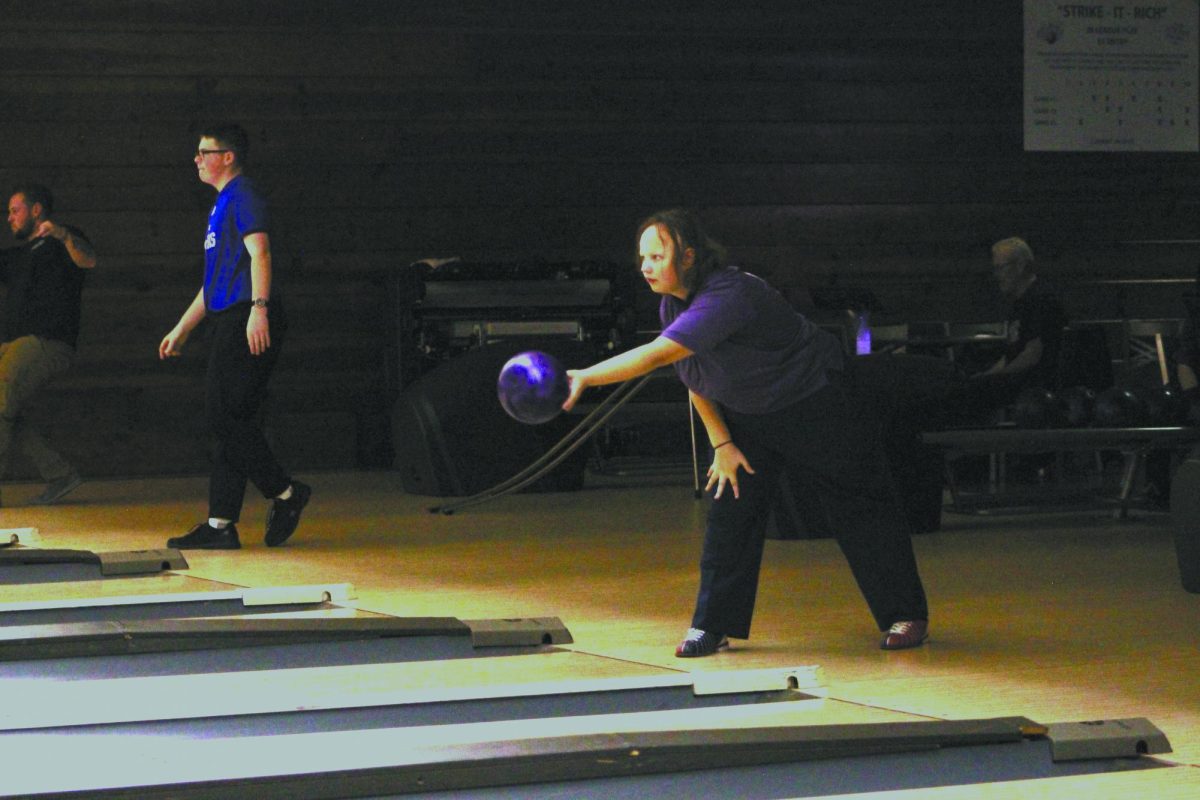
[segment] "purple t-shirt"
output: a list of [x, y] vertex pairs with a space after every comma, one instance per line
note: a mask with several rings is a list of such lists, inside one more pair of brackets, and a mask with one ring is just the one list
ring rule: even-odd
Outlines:
[[841, 346], [838, 339], [795, 311], [782, 295], [757, 276], [729, 267], [710, 275], [688, 303], [666, 294], [660, 304], [662, 335], [688, 348], [694, 355], [674, 363], [680, 379], [691, 391], [736, 412], [751, 414], [768, 413], [782, 409], [826, 386], [828, 370], [840, 370], [843, 365]]

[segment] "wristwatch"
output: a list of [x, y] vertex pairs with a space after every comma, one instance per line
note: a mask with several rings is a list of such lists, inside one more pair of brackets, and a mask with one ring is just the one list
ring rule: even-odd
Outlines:
[[253, 301], [253, 306], [259, 308], [267, 308], [269, 305], [269, 300], [266, 298], [255, 298]]

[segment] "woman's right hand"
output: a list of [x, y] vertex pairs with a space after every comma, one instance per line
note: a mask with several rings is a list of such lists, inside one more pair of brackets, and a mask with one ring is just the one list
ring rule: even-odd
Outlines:
[[568, 385], [568, 395], [562, 406], [563, 410], [568, 411], [576, 404], [585, 388], [588, 386], [586, 379], [583, 374], [584, 370], [567, 370], [566, 374]]
[[735, 499], [740, 497], [737, 471], [740, 466], [749, 474], [755, 474], [753, 469], [738, 446], [731, 441], [715, 449], [713, 461], [707, 472], [708, 482], [705, 491], [711, 490], [715, 484], [717, 488], [713, 499], [719, 499], [723, 493], [727, 485], [732, 489]]

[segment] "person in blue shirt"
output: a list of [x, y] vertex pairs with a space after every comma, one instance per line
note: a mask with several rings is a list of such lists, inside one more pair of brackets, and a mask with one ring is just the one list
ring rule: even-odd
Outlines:
[[927, 639], [928, 610], [907, 527], [882, 449], [877, 415], [855, 390], [853, 362], [844, 358], [838, 340], [795, 311], [782, 295], [755, 276], [728, 265], [723, 249], [706, 235], [694, 213], [676, 209], [653, 214], [638, 228], [641, 274], [660, 299], [661, 334], [652, 341], [581, 370], [568, 370], [569, 393], [563, 408], [572, 408], [587, 387], [624, 381], [673, 364], [705, 428], [713, 453], [706, 490], [712, 492], [700, 565], [700, 584], [691, 626], [676, 650], [677, 657], [708, 656], [728, 646], [728, 639], [749, 637], [766, 531], [780, 470], [803, 470], [820, 490], [834, 532], [881, 632], [883, 649], [915, 648]]
[[311, 494], [310, 486], [292, 479], [274, 457], [258, 418], [269, 380], [286, 335], [287, 321], [278, 292], [272, 293], [273, 276], [267, 205], [244, 171], [249, 148], [248, 136], [239, 125], [221, 124], [203, 130], [194, 159], [199, 179], [219, 192], [209, 216], [204, 242], [205, 264], [203, 285], [174, 328], [163, 338], [159, 346], [159, 359], [179, 356], [185, 342], [202, 319], [210, 322], [210, 345], [205, 388], [205, 413], [216, 444], [209, 486], [209, 518], [183, 536], [169, 539], [166, 546], [183, 549], [238, 549], [241, 545], [236, 527], [248, 481], [272, 502], [267, 517], [265, 541], [268, 546], [280, 546], [293, 534]]

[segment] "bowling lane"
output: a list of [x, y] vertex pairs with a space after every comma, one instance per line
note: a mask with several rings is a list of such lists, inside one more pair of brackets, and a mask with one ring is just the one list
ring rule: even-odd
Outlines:
[[71, 736], [151, 735], [172, 737], [261, 736], [306, 732], [487, 722], [508, 719], [557, 718], [612, 713], [707, 710], [750, 704], [761, 714], [784, 713], [766, 706], [816, 699], [823, 690], [820, 670], [805, 666], [744, 671], [736, 674], [688, 673], [643, 666], [586, 654], [561, 651], [489, 658], [269, 670], [252, 673], [223, 673], [108, 679], [66, 683], [40, 679], [8, 680], [12, 699], [0, 709], [0, 732], [52, 729]]
[[368, 615], [339, 605], [352, 599], [355, 591], [348, 583], [255, 589], [231, 588], [222, 590], [98, 596], [84, 596], [0, 602], [0, 627], [97, 622], [116, 620], [155, 620], [208, 617], [260, 615], [307, 612], [342, 612], [345, 616]]
[[41, 601], [62, 601], [75, 599], [112, 598], [145, 595], [182, 594], [229, 590], [242, 587], [223, 581], [168, 571], [149, 575], [109, 577], [103, 580], [88, 580], [80, 581], [68, 579], [27, 583], [0, 583], [0, 603], [33, 603]]

